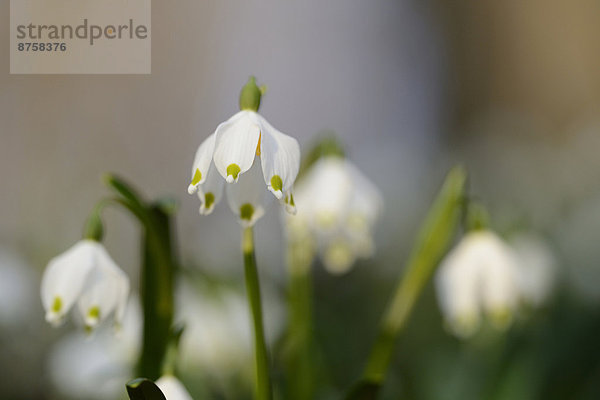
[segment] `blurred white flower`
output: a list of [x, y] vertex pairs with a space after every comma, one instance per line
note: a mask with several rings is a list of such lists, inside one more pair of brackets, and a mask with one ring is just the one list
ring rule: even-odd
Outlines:
[[[251, 368], [253, 355], [251, 322], [247, 302], [242, 293], [229, 288], [220, 288], [212, 287], [199, 290], [188, 284], [181, 284], [177, 291], [177, 310], [176, 321], [180, 321], [186, 326], [179, 345], [180, 356], [179, 365], [182, 371], [200, 371], [204, 373], [218, 385], [227, 385], [233, 376], [240, 373], [251, 381]], [[278, 301], [274, 301], [268, 292], [263, 292], [263, 300], [267, 341], [272, 342], [277, 338], [283, 327], [283, 312]]]
[[517, 275], [518, 261], [513, 249], [494, 233], [487, 230], [478, 230], [467, 233], [442, 261], [435, 277], [435, 281], [440, 308], [451, 331], [458, 336], [467, 338], [479, 328], [482, 313], [486, 313], [493, 326], [499, 329], [505, 329], [511, 322], [513, 313], [519, 302], [519, 285]]
[[352, 163], [340, 156], [328, 156], [318, 160], [296, 186], [296, 202], [298, 209], [296, 217], [286, 217], [286, 226], [289, 240], [295, 242], [306, 241], [306, 251], [313, 247], [318, 251], [325, 266], [331, 273], [342, 273], [347, 271], [357, 259], [370, 257], [374, 251], [373, 236], [373, 227], [381, 211], [383, 203], [380, 193], [373, 183], [358, 170]]
[[[245, 187], [256, 194], [245, 198], [239, 195], [245, 192], [241, 189], [228, 191], [229, 203], [234, 213], [240, 217], [240, 222], [246, 226], [252, 225], [260, 216], [264, 203], [262, 193], [265, 186], [281, 202], [288, 205], [292, 202], [291, 190], [299, 170], [300, 154], [298, 142], [293, 138], [277, 130], [257, 112], [260, 101], [260, 92], [252, 77], [243, 90], [254, 90], [259, 102], [253, 105], [255, 109], [245, 108], [241, 99], [241, 110], [228, 120], [220, 124], [216, 129], [198, 148], [193, 165], [191, 182], [188, 188], [190, 194], [197, 192], [202, 204], [200, 208], [200, 214], [210, 214], [222, 197], [224, 181], [231, 184], [237, 183], [246, 172], [251, 176], [246, 181]], [[259, 169], [259, 163], [262, 170], [262, 175]]]
[[555, 285], [558, 272], [558, 266], [553, 253], [546, 243], [540, 238], [531, 234], [519, 234], [509, 241], [518, 258], [517, 278], [520, 294], [523, 301], [532, 306], [537, 307], [541, 306], [549, 297]]
[[117, 326], [121, 323], [127, 302], [129, 291], [129, 280], [127, 276], [114, 262], [102, 244], [94, 240], [83, 239], [62, 254], [52, 259], [49, 263], [43, 275], [41, 286], [41, 296], [43, 305], [46, 312], [46, 320], [54, 325], [58, 325], [63, 321], [65, 316], [76, 303], [87, 329], [92, 329], [114, 312], [114, 321]]
[[142, 322], [142, 317], [138, 299], [132, 296], [125, 313], [122, 328], [119, 335], [114, 335], [108, 327], [100, 327], [91, 338], [80, 331], [75, 331], [64, 336], [54, 345], [49, 354], [47, 369], [52, 383], [62, 396], [74, 399], [80, 399], [103, 400], [113, 398], [121, 398], [125, 393], [125, 383], [133, 377], [133, 366], [139, 354], [141, 342]]
[[160, 389], [167, 400], [192, 400], [191, 396], [183, 385], [175, 376], [171, 375], [164, 375], [155, 382]]

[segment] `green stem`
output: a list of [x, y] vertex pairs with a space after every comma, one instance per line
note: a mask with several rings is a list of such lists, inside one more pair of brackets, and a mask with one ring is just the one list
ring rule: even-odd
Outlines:
[[446, 251], [451, 242], [458, 223], [463, 199], [466, 180], [466, 172], [461, 168], [456, 167], [450, 171], [421, 228], [411, 255], [406, 267], [406, 274], [400, 281], [384, 315], [376, 341], [373, 347], [361, 381], [347, 398], [354, 399], [375, 398], [384, 379], [393, 355], [394, 345], [398, 336], [405, 326], [410, 316], [415, 304], [425, 285], [433, 273], [440, 259]]
[[256, 379], [255, 396], [256, 400], [272, 400], [272, 390], [270, 376], [269, 363], [264, 332], [261, 300], [260, 287], [255, 255], [253, 234], [252, 227], [244, 228], [242, 242], [242, 247], [244, 262], [247, 295], [253, 320], [255, 351], [255, 375]]
[[142, 352], [137, 367], [139, 375], [155, 380], [161, 375], [161, 371], [167, 350], [174, 311], [174, 304], [173, 293], [175, 262], [172, 250], [169, 216], [163, 213], [159, 208], [151, 207], [148, 211], [148, 223], [146, 227], [143, 242], [143, 261], [140, 273], [140, 291], [144, 315]]
[[137, 366], [137, 375], [154, 380], [160, 377], [168, 346], [174, 311], [174, 303], [173, 294], [174, 276], [177, 263], [173, 249], [171, 220], [169, 211], [165, 210], [163, 203], [149, 204], [143, 200], [137, 192], [123, 180], [108, 173], [104, 178], [107, 185], [117, 192], [121, 196], [110, 200], [122, 206], [133, 214], [139, 221], [143, 227], [142, 250], [142, 264], [140, 270], [140, 294], [144, 317], [142, 349]]
[[301, 400], [314, 398], [315, 378], [315, 371], [313, 333], [312, 297], [313, 293], [311, 271], [311, 258], [299, 252], [307, 249], [300, 244], [290, 243], [288, 250], [289, 288], [288, 293], [290, 322], [288, 334], [287, 361], [287, 369], [288, 383], [287, 398]]

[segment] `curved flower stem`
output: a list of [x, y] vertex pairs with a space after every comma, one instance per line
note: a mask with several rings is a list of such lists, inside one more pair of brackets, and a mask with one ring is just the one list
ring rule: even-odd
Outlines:
[[287, 398], [301, 400], [314, 398], [315, 378], [314, 346], [312, 333], [313, 329], [312, 300], [313, 292], [311, 270], [311, 259], [300, 252], [307, 250], [300, 245], [292, 243], [288, 249], [288, 262], [289, 280], [288, 302], [290, 319], [287, 346], [287, 371], [288, 383]]
[[177, 265], [174, 248], [171, 215], [174, 209], [166, 207], [163, 203], [148, 203], [130, 186], [124, 181], [113, 175], [107, 174], [104, 179], [106, 184], [121, 196], [108, 200], [123, 207], [134, 215], [143, 226], [143, 235], [141, 243], [142, 251], [142, 264], [140, 270], [140, 291], [144, 317], [142, 350], [138, 361], [137, 370], [138, 375], [154, 380], [159, 378], [167, 351], [174, 311], [173, 287], [175, 270]]
[[256, 380], [255, 395], [256, 400], [272, 400], [272, 391], [268, 356], [264, 332], [261, 300], [260, 287], [255, 255], [253, 233], [252, 228], [248, 227], [243, 230], [242, 244], [245, 272], [245, 276], [247, 295], [253, 320], [255, 351], [255, 376]]

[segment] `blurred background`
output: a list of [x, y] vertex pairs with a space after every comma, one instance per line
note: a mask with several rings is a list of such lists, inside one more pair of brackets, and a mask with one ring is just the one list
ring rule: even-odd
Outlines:
[[[0, 65], [0, 185], [0, 399], [83, 399], [123, 397], [122, 381], [107, 383], [106, 392], [86, 393], [85, 381], [95, 374], [123, 377], [129, 370], [126, 354], [135, 352], [135, 303], [131, 312], [131, 345], [100, 334], [87, 342], [71, 323], [56, 330], [45, 323], [39, 293], [40, 277], [49, 259], [71, 246], [81, 235], [83, 223], [95, 202], [107, 193], [100, 177], [109, 170], [131, 181], [148, 197], [171, 195], [181, 203], [176, 223], [181, 259], [189, 274], [187, 286], [205, 276], [222, 283], [225, 289], [206, 301], [207, 291], [192, 289], [190, 296], [201, 296], [195, 317], [207, 343], [197, 358], [185, 361], [189, 371], [217, 369], [209, 357], [228, 360], [218, 378], [205, 376], [222, 398], [243, 398], [248, 382], [249, 333], [243, 295], [238, 224], [224, 203], [209, 217], [198, 216], [199, 199], [186, 193], [196, 146], [237, 110], [238, 92], [250, 74], [269, 87], [260, 111], [275, 127], [297, 138], [306, 153], [321, 130], [333, 130], [345, 144], [349, 158], [382, 190], [386, 208], [376, 231], [377, 254], [342, 277], [328, 275], [317, 261], [314, 266], [316, 336], [325, 370], [321, 398], [338, 398], [360, 375], [385, 305], [403, 268], [419, 225], [449, 167], [460, 162], [470, 171], [470, 192], [490, 208], [493, 227], [504, 236], [517, 232], [533, 233], [547, 244], [560, 268], [552, 297], [542, 306], [520, 317], [507, 333], [460, 341], [446, 331], [430, 283], [397, 347], [397, 354], [382, 397], [388, 399], [591, 399], [600, 398], [600, 185], [600, 50], [600, 2], [588, 0], [424, 1], [252, 1], [236, 2], [184, 0], [152, 3], [152, 75], [143, 76], [9, 76], [8, 60]], [[285, 324], [285, 272], [280, 216], [272, 209], [256, 228], [259, 267], [267, 299], [268, 335], [274, 349]], [[106, 248], [131, 278], [135, 293], [139, 260], [138, 225], [120, 211], [108, 209], [106, 213]], [[205, 388], [192, 372], [185, 381], [197, 398], [206, 398]], [[0, 25], [0, 51], [9, 54], [9, 24]], [[232, 330], [241, 335], [222, 345], [210, 340]], [[106, 351], [94, 351], [106, 339], [121, 359], [111, 359]], [[0, 13], [9, 20], [9, 1], [0, 3]], [[232, 353], [230, 342], [241, 348]]]

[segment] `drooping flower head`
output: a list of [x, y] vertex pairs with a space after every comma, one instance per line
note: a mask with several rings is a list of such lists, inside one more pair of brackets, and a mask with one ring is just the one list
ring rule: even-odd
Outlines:
[[286, 223], [289, 240], [307, 242], [307, 252], [311, 246], [318, 252], [326, 268], [333, 273], [342, 273], [347, 271], [357, 258], [365, 258], [371, 256], [374, 250], [373, 239], [373, 227], [381, 211], [383, 202], [379, 190], [356, 166], [339, 154], [329, 154], [317, 160], [310, 168], [298, 183], [296, 190], [297, 215], [293, 218], [287, 218]]
[[516, 272], [518, 267], [516, 256], [511, 247], [493, 232], [486, 229], [477, 229], [466, 234], [455, 248], [451, 250], [441, 263], [436, 275], [435, 280], [439, 304], [450, 330], [459, 337], [468, 337], [475, 333], [481, 322], [482, 313], [486, 315], [493, 326], [499, 329], [505, 329], [511, 321], [519, 299], [519, 290]]
[[121, 322], [124, 314], [129, 292], [129, 280], [126, 274], [117, 266], [101, 243], [92, 239], [83, 239], [65, 252], [50, 261], [43, 275], [41, 286], [41, 296], [43, 305], [46, 312], [46, 320], [53, 325], [57, 326], [63, 322], [68, 312], [76, 305], [87, 329], [93, 329], [102, 321], [112, 314], [117, 325]]
[[188, 188], [190, 194], [197, 192], [201, 201], [200, 214], [210, 214], [222, 197], [224, 182], [228, 183], [227, 194], [229, 204], [235, 214], [239, 216], [240, 223], [246, 226], [252, 226], [262, 215], [269, 198], [267, 188], [290, 212], [294, 212], [292, 188], [299, 170], [300, 156], [299, 145], [295, 139], [275, 129], [258, 111], [263, 90], [256, 85], [255, 78], [251, 77], [242, 90], [240, 96], [240, 111], [224, 122], [218, 125], [214, 133], [204, 140], [197, 150], [193, 165], [191, 182]]

